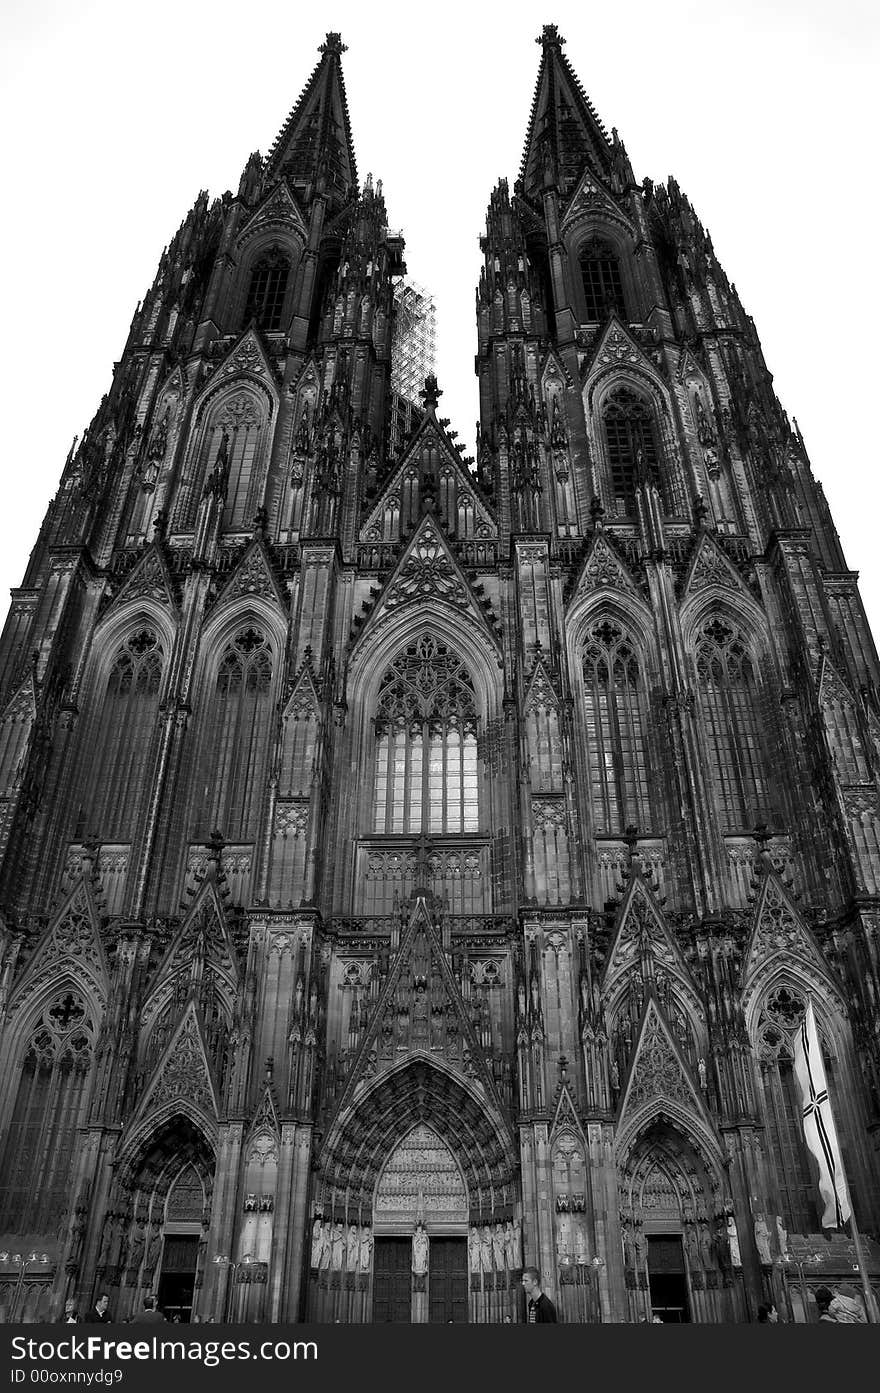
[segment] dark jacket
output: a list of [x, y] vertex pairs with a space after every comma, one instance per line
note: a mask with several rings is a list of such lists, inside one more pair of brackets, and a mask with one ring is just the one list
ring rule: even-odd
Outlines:
[[113, 1323], [113, 1319], [108, 1306], [103, 1314], [99, 1313], [96, 1307], [92, 1307], [89, 1313], [84, 1319], [85, 1323]]
[[546, 1322], [557, 1323], [557, 1316], [555, 1306], [545, 1293], [541, 1292], [537, 1299], [530, 1298], [527, 1304], [529, 1322], [540, 1323]]
[[145, 1310], [136, 1315], [132, 1319], [132, 1323], [166, 1323], [165, 1318], [160, 1311], [155, 1309], [151, 1310]]

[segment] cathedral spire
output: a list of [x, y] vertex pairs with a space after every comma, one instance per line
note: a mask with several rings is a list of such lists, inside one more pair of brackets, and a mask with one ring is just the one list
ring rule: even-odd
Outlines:
[[321, 56], [300, 97], [283, 126], [268, 156], [267, 171], [268, 176], [286, 175], [292, 185], [306, 187], [306, 196], [319, 189], [344, 200], [357, 178], [356, 165], [340, 56], [347, 50], [338, 32], [329, 32], [319, 50]]
[[612, 149], [608, 136], [581, 84], [563, 51], [564, 40], [556, 25], [545, 25], [537, 41], [542, 47], [542, 56], [532, 106], [520, 173], [526, 197], [538, 198], [545, 186], [558, 183], [563, 193], [569, 193], [588, 165], [599, 175], [610, 173]]

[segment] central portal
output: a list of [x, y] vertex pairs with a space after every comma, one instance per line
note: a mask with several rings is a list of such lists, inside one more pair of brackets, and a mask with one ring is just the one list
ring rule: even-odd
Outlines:
[[411, 1240], [404, 1238], [376, 1238], [374, 1248], [373, 1295], [372, 1317], [373, 1323], [410, 1323], [412, 1318], [411, 1273]]

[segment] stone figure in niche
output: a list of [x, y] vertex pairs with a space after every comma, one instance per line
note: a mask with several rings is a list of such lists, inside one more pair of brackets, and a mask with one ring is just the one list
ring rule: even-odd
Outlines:
[[763, 1213], [759, 1213], [755, 1216], [754, 1225], [755, 1241], [761, 1263], [768, 1266], [772, 1265], [772, 1256], [770, 1246], [770, 1234], [766, 1219]]
[[373, 1237], [371, 1227], [368, 1223], [363, 1228], [361, 1232], [360, 1245], [360, 1266], [361, 1272], [366, 1273], [370, 1271], [372, 1263], [373, 1243]]
[[481, 1264], [482, 1270], [486, 1273], [493, 1271], [492, 1258], [492, 1238], [491, 1229], [488, 1223], [483, 1225], [481, 1236]]
[[698, 1230], [694, 1221], [687, 1221], [685, 1225], [685, 1249], [689, 1265], [692, 1270], [699, 1269], [701, 1265], [701, 1257]]
[[343, 1225], [341, 1221], [333, 1225], [331, 1243], [331, 1266], [333, 1270], [341, 1270], [344, 1264], [345, 1238]]
[[501, 1272], [505, 1271], [505, 1253], [504, 1230], [501, 1223], [496, 1223], [493, 1228], [493, 1258], [496, 1271]]
[[513, 1268], [521, 1268], [523, 1264], [522, 1235], [522, 1228], [521, 1221], [517, 1218], [515, 1218], [512, 1225], [513, 1231], [513, 1241], [512, 1239], [514, 1260], [512, 1264]]
[[423, 1223], [419, 1222], [416, 1227], [412, 1241], [412, 1272], [418, 1275], [427, 1273], [428, 1268], [429, 1240], [427, 1232]]
[[733, 1267], [742, 1267], [739, 1243], [737, 1232], [735, 1219], [732, 1214], [727, 1216], [726, 1226], [727, 1236], [731, 1263]]
[[357, 1226], [353, 1223], [349, 1225], [347, 1240], [347, 1271], [352, 1272], [358, 1269], [359, 1262], [360, 1234]]
[[469, 1257], [469, 1266], [471, 1273], [479, 1273], [481, 1269], [481, 1245], [479, 1229], [476, 1225], [472, 1225], [469, 1231], [468, 1245]]

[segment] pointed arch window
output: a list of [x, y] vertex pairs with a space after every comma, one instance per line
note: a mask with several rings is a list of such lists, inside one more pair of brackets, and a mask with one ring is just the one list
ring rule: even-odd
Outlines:
[[272, 247], [255, 262], [251, 274], [245, 311], [244, 322], [246, 327], [253, 319], [264, 332], [278, 332], [282, 327], [283, 308], [290, 272], [290, 260], [279, 247]]
[[145, 794], [157, 717], [164, 662], [163, 647], [155, 629], [143, 626], [127, 637], [118, 650], [109, 674], [97, 730], [91, 733], [85, 753], [88, 764], [88, 793], [80, 808], [77, 823], [77, 835], [94, 834], [107, 841], [130, 842], [136, 831], [138, 812]]
[[376, 747], [373, 828], [377, 834], [460, 833], [479, 829], [476, 699], [471, 676], [456, 654], [428, 633], [400, 653], [385, 673], [380, 687], [375, 720]]
[[621, 835], [629, 824], [636, 825], [643, 834], [652, 827], [646, 756], [647, 693], [634, 642], [622, 626], [606, 617], [592, 626], [583, 655], [583, 670], [588, 772], [593, 830], [599, 834]]
[[94, 1041], [94, 1026], [82, 995], [70, 988], [52, 999], [29, 1035], [19, 1073], [18, 1085], [0, 1171], [0, 1232], [48, 1232], [60, 1228], [73, 1168], [73, 1151], [77, 1128], [84, 1122]]
[[205, 835], [217, 827], [230, 842], [249, 842], [256, 836], [265, 786], [266, 761], [273, 729], [273, 649], [260, 628], [248, 626], [238, 631], [221, 652], [203, 728], [197, 794], [198, 830]]
[[611, 243], [603, 239], [595, 238], [584, 243], [579, 254], [579, 261], [585, 300], [587, 322], [599, 322], [605, 319], [613, 308], [621, 319], [626, 319], [626, 311], [619, 260]]
[[238, 530], [250, 529], [260, 503], [264, 471], [267, 415], [265, 403], [249, 390], [240, 390], [224, 397], [213, 406], [200, 438], [198, 447], [192, 453], [179, 489], [173, 516], [172, 531], [191, 531], [194, 527], [201, 498], [210, 490], [223, 497], [222, 528]]
[[706, 743], [706, 768], [716, 805], [726, 830], [752, 828], [766, 811], [767, 791], [763, 774], [763, 758], [759, 733], [759, 697], [754, 666], [745, 640], [733, 623], [716, 615], [704, 624], [698, 640], [696, 655], [699, 703]]
[[602, 409], [608, 459], [610, 492], [615, 514], [629, 514], [635, 512], [635, 490], [641, 474], [660, 487], [658, 464], [659, 460], [652, 407], [644, 398], [624, 385], [610, 392]]

